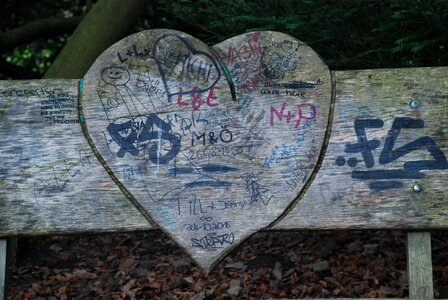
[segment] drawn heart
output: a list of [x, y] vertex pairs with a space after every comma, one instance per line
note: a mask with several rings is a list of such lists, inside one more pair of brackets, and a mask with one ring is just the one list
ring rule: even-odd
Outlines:
[[219, 66], [213, 56], [206, 52], [200, 51], [190, 44], [188, 40], [174, 33], [167, 33], [156, 40], [153, 51], [154, 55], [154, 59], [158, 67], [160, 76], [168, 95], [168, 103], [172, 104], [172, 101], [175, 96], [186, 95], [194, 93], [204, 93], [217, 84], [220, 78]]
[[273, 32], [256, 32], [234, 37], [215, 46], [213, 50], [198, 40], [184, 33], [170, 30], [151, 30], [129, 36], [111, 47], [100, 56], [84, 77], [81, 104], [86, 126], [86, 134], [96, 147], [99, 158], [133, 204], [150, 220], [154, 222], [191, 255], [206, 273], [226, 254], [253, 233], [270, 225], [290, 207], [312, 175], [324, 141], [331, 99], [331, 77], [328, 69], [312, 49], [290, 36]]

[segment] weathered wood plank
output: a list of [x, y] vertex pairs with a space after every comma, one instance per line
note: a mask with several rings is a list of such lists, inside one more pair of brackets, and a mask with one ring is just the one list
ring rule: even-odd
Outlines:
[[430, 68], [346, 71], [336, 72], [336, 100], [329, 144], [323, 163], [314, 181], [294, 208], [274, 229], [338, 229], [409, 228], [425, 229], [448, 228], [448, 189], [446, 184], [448, 177], [447, 163], [448, 145], [448, 68]]
[[0, 81], [0, 198], [0, 236], [27, 235], [44, 234], [147, 229], [152, 228], [143, 216], [132, 206], [99, 163], [82, 133], [77, 110], [78, 96], [78, 80], [37, 80], [33, 81]]
[[7, 239], [0, 239], [0, 298], [1, 300], [5, 299], [6, 280], [7, 268]]
[[[230, 250], [251, 234], [270, 224], [290, 205], [307, 181], [314, 168], [324, 139], [331, 99], [331, 79], [329, 70], [315, 52], [304, 44], [285, 34], [270, 32], [258, 32], [241, 35], [217, 45], [214, 50], [198, 40], [184, 33], [168, 30], [152, 30], [130, 36], [114, 45], [100, 56], [86, 75], [82, 95], [83, 109], [89, 134], [109, 167], [134, 199], [161, 228], [192, 255], [206, 271]], [[232, 91], [230, 80], [234, 81], [236, 92]]]
[[407, 251], [409, 288], [409, 297], [412, 299], [434, 299], [432, 263], [431, 246], [431, 234], [428, 232], [409, 232], [407, 238]]

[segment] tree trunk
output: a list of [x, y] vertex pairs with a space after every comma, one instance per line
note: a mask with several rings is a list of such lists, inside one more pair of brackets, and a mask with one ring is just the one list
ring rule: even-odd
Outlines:
[[119, 0], [99, 0], [83, 19], [70, 38], [52, 65], [43, 77], [46, 78], [82, 78], [97, 57], [106, 49], [115, 42], [124, 37], [135, 20], [143, 10], [147, 0], [129, 0], [125, 1]]

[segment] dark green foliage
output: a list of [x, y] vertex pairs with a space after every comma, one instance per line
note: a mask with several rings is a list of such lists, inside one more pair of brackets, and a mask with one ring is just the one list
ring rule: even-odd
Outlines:
[[182, 1], [160, 0], [159, 5], [159, 12], [166, 17], [165, 27], [177, 28], [181, 29], [186, 27], [206, 42], [213, 44], [232, 36], [254, 30], [273, 30], [287, 33], [307, 43], [317, 51], [332, 69], [348, 69], [448, 65], [448, 57], [445, 52], [448, 36], [448, 1], [442, 0], [423, 1], [409, 0], [396, 0], [390, 1], [372, 0], [368, 1], [350, 0], [341, 1], [307, 0], [298, 1], [290, 0], [236, 0], [222, 1], [216, 0]]
[[[66, 42], [69, 35], [65, 35], [48, 38], [40, 38], [31, 43], [19, 47], [8, 53], [0, 53], [0, 79], [39, 78], [44, 74]], [[0, 31], [6, 31], [28, 23], [52, 17], [70, 17], [83, 15], [93, 5], [87, 0], [63, 0], [59, 1], [47, 0], [32, 1], [24, 0], [7, 0], [2, 3], [0, 11]]]
[[[150, 1], [135, 28], [134, 32], [151, 28], [169, 28], [187, 32], [212, 45], [236, 35], [255, 30], [272, 30], [287, 33], [307, 43], [324, 59], [331, 69], [353, 69], [432, 66], [448, 66], [448, 56], [445, 51], [448, 46], [448, 1], [444, 0], [362, 0], [225, 0], [184, 0], [180, 1], [168, 0]], [[3, 28], [11, 28], [25, 22], [46, 16], [75, 15], [85, 12], [88, 1], [20, 1], [8, 1], [5, 11], [0, 12], [1, 21]], [[35, 55], [21, 65], [41, 74], [47, 69], [48, 63], [60, 49], [60, 38], [56, 37], [52, 42], [40, 41], [32, 47], [26, 47]], [[20, 65], [24, 58], [18, 57], [27, 51], [21, 50], [9, 53], [6, 57], [9, 61]], [[51, 54], [48, 58], [42, 57], [42, 53], [46, 55]], [[42, 52], [41, 48], [50, 50]]]

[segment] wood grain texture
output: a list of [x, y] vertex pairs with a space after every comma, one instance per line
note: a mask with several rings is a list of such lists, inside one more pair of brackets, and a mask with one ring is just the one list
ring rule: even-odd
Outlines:
[[[282, 214], [296, 197], [314, 169], [325, 135], [331, 97], [331, 80], [329, 70], [311, 48], [287, 35], [271, 32], [255, 32], [236, 37], [215, 46], [215, 51], [198, 40], [184, 33], [168, 30], [151, 30], [130, 36], [114, 45], [100, 56], [83, 79], [82, 103], [88, 131], [98, 150], [119, 181], [154, 221], [182, 247], [186, 249], [206, 272], [223, 256], [251, 234], [267, 226]], [[233, 99], [228, 74], [235, 85], [236, 91]]]
[[[322, 166], [312, 184], [295, 207], [274, 229], [351, 229], [360, 228], [369, 229], [378, 228], [425, 229], [448, 228], [447, 176], [448, 132], [448, 68], [430, 68], [347, 71], [336, 72], [336, 100], [329, 144]], [[418, 193], [412, 189], [418, 184], [423, 189]], [[417, 107], [413, 109], [410, 104], [414, 99]]]
[[409, 287], [409, 297], [412, 299], [434, 299], [432, 263], [431, 252], [431, 234], [427, 232], [409, 232], [407, 239], [407, 251]]
[[149, 229], [151, 227], [146, 220], [127, 200], [95, 157], [82, 132], [77, 111], [78, 80], [36, 80], [34, 81], [0, 81], [0, 88], [0, 200], [0, 236], [28, 235], [87, 232]]
[[0, 239], [0, 298], [1, 300], [5, 299], [5, 285], [6, 281], [7, 263], [7, 239]]

